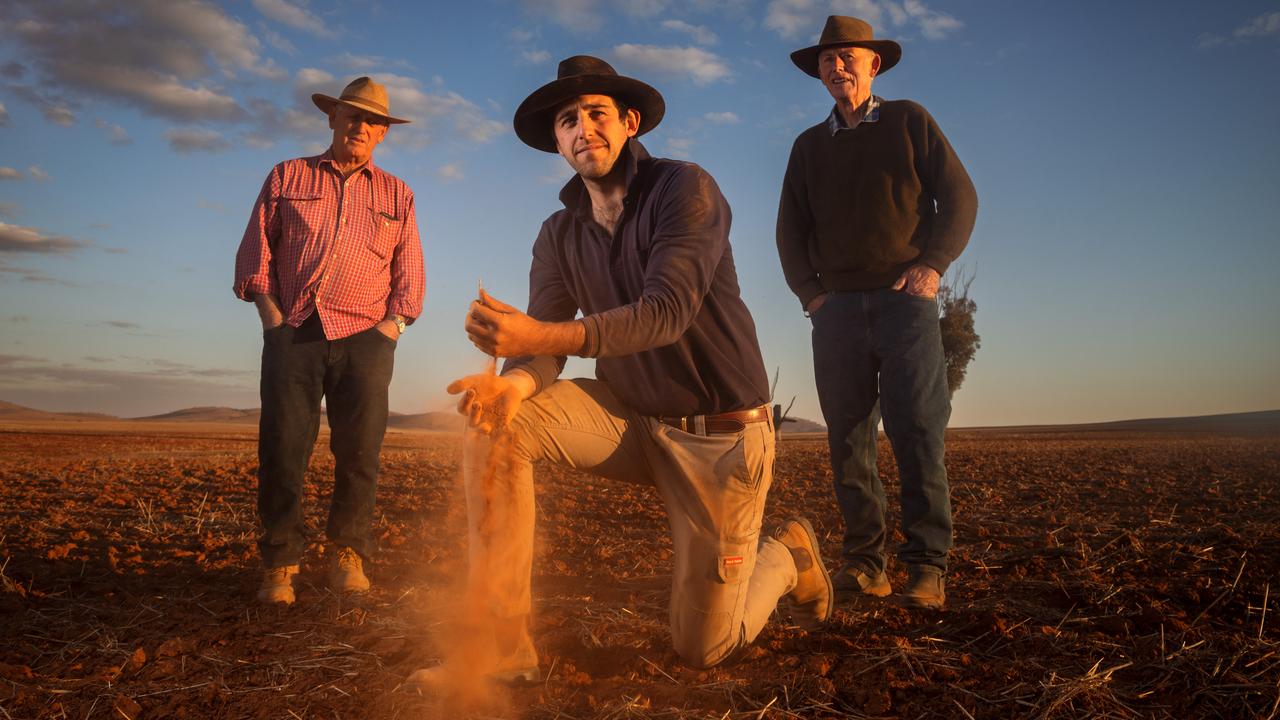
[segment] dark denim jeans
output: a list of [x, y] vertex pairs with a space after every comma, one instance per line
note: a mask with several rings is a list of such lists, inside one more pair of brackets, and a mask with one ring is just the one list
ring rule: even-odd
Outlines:
[[371, 531], [380, 450], [388, 417], [388, 387], [392, 376], [395, 342], [373, 328], [349, 337], [331, 341], [325, 339], [319, 317], [314, 314], [296, 329], [287, 324], [264, 332], [261, 381], [262, 410], [259, 436], [258, 509], [264, 532], [257, 545], [267, 568], [299, 563], [304, 550], [302, 501], [304, 476], [318, 434], [322, 396], [326, 399], [331, 449], [335, 458], [335, 482], [330, 504], [326, 534], [333, 543], [351, 548], [364, 557], [370, 557], [376, 547]]
[[885, 498], [876, 463], [877, 427], [881, 414], [900, 472], [903, 533], [906, 539], [897, 556], [905, 564], [931, 566], [945, 572], [952, 536], [949, 489], [944, 462], [944, 432], [951, 413], [936, 301], [884, 288], [860, 292], [833, 292], [811, 319], [816, 386], [828, 432], [836, 498], [846, 523], [842, 549], [845, 561], [871, 575], [885, 568]]

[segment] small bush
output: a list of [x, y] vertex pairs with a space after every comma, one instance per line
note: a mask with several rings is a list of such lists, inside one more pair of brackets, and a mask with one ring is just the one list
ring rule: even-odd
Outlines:
[[970, 298], [969, 291], [975, 275], [960, 271], [944, 280], [937, 294], [937, 301], [939, 305], [941, 335], [946, 366], [948, 388], [951, 396], [960, 388], [966, 376], [967, 368], [980, 347], [980, 337], [975, 329], [976, 303]]

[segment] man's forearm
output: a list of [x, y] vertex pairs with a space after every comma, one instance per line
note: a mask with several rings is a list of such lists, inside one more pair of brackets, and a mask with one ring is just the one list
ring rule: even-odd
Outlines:
[[580, 355], [586, 340], [586, 333], [583, 323], [579, 320], [564, 322], [541, 322], [539, 326], [536, 340], [537, 350], [531, 354], [557, 356]]
[[260, 317], [263, 323], [264, 327], [272, 327], [278, 325], [284, 321], [284, 317], [278, 299], [272, 294], [262, 294], [258, 294], [253, 298]]

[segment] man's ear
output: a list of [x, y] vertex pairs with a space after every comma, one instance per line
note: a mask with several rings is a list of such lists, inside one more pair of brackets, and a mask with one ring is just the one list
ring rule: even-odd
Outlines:
[[878, 74], [881, 64], [881, 56], [877, 53], [873, 53], [870, 69], [871, 69], [870, 75], [873, 77]]
[[330, 129], [334, 129], [335, 120], [336, 114], [336, 105], [333, 105], [328, 112], [328, 125]]
[[638, 132], [640, 120], [640, 115], [639, 111], [633, 108], [627, 108], [626, 128], [628, 137], [634, 137]]

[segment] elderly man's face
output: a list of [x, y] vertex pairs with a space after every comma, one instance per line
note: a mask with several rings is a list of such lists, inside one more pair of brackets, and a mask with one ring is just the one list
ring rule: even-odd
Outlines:
[[333, 132], [332, 147], [335, 157], [339, 162], [361, 164], [368, 162], [372, 156], [374, 149], [384, 138], [388, 129], [388, 121], [382, 117], [342, 103], [336, 103], [330, 113], [329, 125]]
[[627, 140], [637, 134], [640, 118], [638, 111], [630, 109], [620, 114], [613, 99], [605, 95], [582, 95], [558, 108], [553, 116], [553, 127], [558, 151], [583, 179], [598, 179], [607, 175], [613, 168]]
[[870, 97], [872, 79], [880, 68], [880, 56], [873, 51], [865, 48], [848, 46], [824, 48], [818, 55], [818, 68], [821, 79], [831, 96], [839, 103], [847, 102], [856, 107], [866, 101]]

